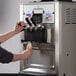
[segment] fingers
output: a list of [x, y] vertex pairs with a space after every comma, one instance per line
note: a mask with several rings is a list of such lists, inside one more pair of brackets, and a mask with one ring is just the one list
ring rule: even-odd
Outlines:
[[32, 44], [29, 42], [26, 47], [25, 51], [27, 52], [28, 50], [31, 54], [32, 52]]
[[25, 25], [24, 21], [21, 21], [17, 22], [17, 25], [24, 27], [25, 27], [26, 23]]
[[32, 48], [28, 47], [25, 49], [29, 51], [32, 52]]
[[32, 54], [32, 44], [29, 42], [27, 45], [26, 49], [22, 52], [21, 56], [23, 56], [20, 58], [25, 59], [29, 58]]
[[16, 23], [15, 31], [18, 33], [24, 30], [26, 26], [25, 22], [24, 21], [20, 21]]

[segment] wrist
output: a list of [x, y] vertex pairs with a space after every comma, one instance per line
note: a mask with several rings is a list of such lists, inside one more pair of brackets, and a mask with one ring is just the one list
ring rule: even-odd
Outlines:
[[19, 33], [15, 30], [12, 30], [12, 31], [14, 35]]
[[19, 59], [22, 60], [22, 54], [19, 54]]
[[20, 54], [19, 55], [19, 59], [22, 60], [26, 59], [26, 55], [25, 57], [24, 53]]
[[15, 61], [22, 60], [22, 55], [20, 54], [14, 54], [13, 56], [13, 60], [11, 61]]

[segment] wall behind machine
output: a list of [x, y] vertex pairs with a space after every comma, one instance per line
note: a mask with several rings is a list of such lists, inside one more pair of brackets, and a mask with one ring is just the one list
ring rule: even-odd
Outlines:
[[[19, 19], [19, 0], [0, 0], [0, 2], [2, 5], [1, 6], [1, 10], [0, 8], [1, 13], [0, 13], [2, 18], [0, 18], [1, 22], [0, 23], [0, 34], [2, 34], [6, 32], [10, 31], [14, 28], [16, 23]], [[20, 49], [19, 44], [20, 46], [19, 34], [17, 35], [5, 42], [1, 45], [3, 47], [9, 51], [13, 53], [20, 53]], [[1, 64], [0, 62], [0, 66], [1, 70], [0, 68], [0, 73], [18, 73], [20, 69], [19, 62], [18, 60], [17, 62], [13, 62], [8, 64]]]

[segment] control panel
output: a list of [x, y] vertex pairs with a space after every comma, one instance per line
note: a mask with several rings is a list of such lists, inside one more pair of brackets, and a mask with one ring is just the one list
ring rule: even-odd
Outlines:
[[55, 11], [54, 4], [52, 3], [47, 5], [45, 4], [37, 4], [39, 5], [35, 4], [27, 4], [23, 6], [23, 19], [27, 24], [26, 19], [27, 17], [30, 18], [32, 17], [37, 24], [44, 23], [55, 23], [54, 19], [55, 20], [54, 16], [55, 18]]

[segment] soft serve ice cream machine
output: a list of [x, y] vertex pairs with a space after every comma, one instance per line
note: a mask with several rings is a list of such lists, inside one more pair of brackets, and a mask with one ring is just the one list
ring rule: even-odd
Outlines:
[[[72, 54], [75, 54], [75, 51], [74, 51], [76, 48], [75, 46], [76, 44], [74, 40], [76, 39], [76, 8], [76, 4], [73, 2], [60, 2], [56, 1], [58, 2], [45, 2], [29, 3], [20, 5], [20, 20], [24, 21], [27, 25], [24, 29], [24, 30], [21, 34], [22, 49], [23, 50], [26, 46], [29, 41], [32, 43], [33, 53], [32, 51], [32, 56], [28, 59], [21, 62], [21, 69], [20, 73], [29, 75], [44, 76], [57, 76], [55, 75], [62, 76], [75, 76], [75, 70], [73, 68], [74, 63], [76, 63], [73, 59], [75, 55], [72, 56]], [[67, 66], [70, 65], [72, 66]], [[71, 62], [72, 60], [72, 64]]]

